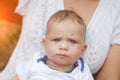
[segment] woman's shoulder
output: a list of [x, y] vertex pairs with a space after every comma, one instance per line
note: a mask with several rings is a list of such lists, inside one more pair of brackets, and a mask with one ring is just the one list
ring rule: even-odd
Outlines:
[[120, 11], [120, 0], [112, 0], [113, 5], [112, 3], [112, 5], [114, 9], [118, 12]]

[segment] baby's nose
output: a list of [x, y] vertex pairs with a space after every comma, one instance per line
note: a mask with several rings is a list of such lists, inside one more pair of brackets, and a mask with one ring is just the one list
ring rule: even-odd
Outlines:
[[69, 44], [66, 42], [64, 41], [60, 43], [60, 50], [68, 50], [69, 48]]

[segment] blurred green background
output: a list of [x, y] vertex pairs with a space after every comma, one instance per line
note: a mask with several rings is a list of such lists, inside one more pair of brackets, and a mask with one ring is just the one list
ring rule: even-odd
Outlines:
[[22, 16], [19, 15], [14, 13], [16, 7], [18, 3], [18, 0], [0, 0], [0, 11], [1, 9], [0, 14], [0, 72], [4, 69], [9, 60], [11, 55], [15, 48], [19, 38], [21, 30], [22, 26], [21, 28], [22, 22]]

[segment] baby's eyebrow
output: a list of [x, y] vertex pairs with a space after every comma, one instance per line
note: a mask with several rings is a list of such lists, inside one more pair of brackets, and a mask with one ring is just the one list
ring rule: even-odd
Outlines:
[[82, 40], [83, 42], [83, 38], [81, 37], [79, 37], [79, 38], [74, 36], [72, 37], [68, 37], [68, 39], [76, 40], [81, 42]]
[[55, 35], [51, 35], [47, 37], [54, 38], [61, 38], [61, 36]]
[[55, 37], [53, 36], [61, 37], [63, 35], [55, 34], [49, 34], [51, 35], [47, 34], [50, 36], [51, 36]]

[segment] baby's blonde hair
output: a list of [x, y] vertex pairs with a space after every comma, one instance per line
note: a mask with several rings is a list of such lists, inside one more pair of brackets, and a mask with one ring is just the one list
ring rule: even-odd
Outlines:
[[[55, 23], [56, 22], [60, 23], [61, 22], [68, 21], [68, 20], [78, 24], [80, 25], [82, 33], [83, 33], [83, 37], [85, 40], [86, 26], [86, 25], [84, 21], [77, 13], [70, 10], [61, 10], [52, 15], [48, 21], [47, 26], [48, 27], [49, 25]], [[48, 28], [47, 28], [47, 29], [48, 29]]]

